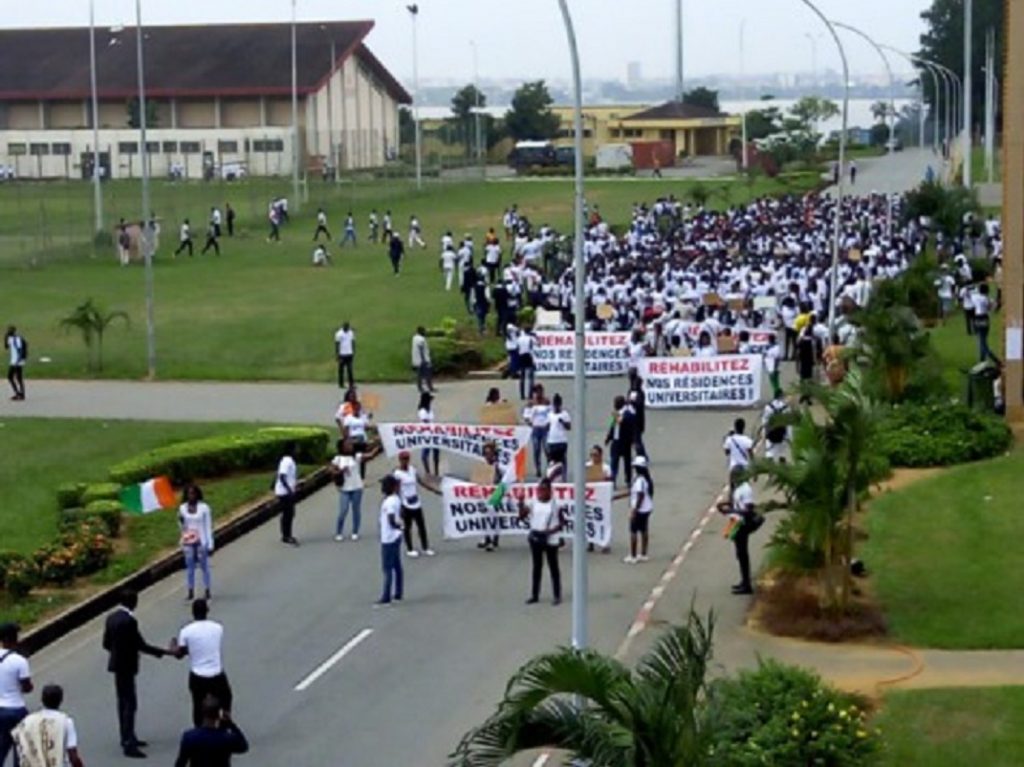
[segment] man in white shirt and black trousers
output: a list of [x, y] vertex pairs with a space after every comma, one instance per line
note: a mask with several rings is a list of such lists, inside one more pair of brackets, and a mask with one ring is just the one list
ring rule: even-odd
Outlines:
[[192, 719], [195, 727], [202, 726], [203, 702], [210, 694], [218, 701], [221, 709], [230, 713], [232, 706], [233, 694], [223, 667], [222, 650], [224, 630], [222, 625], [208, 618], [209, 608], [205, 598], [192, 602], [193, 621], [182, 628], [177, 637], [172, 639], [169, 652], [179, 659], [188, 656], [190, 664], [190, 669], [188, 685], [192, 701]]
[[295, 546], [300, 545], [292, 532], [295, 509], [295, 495], [297, 484], [297, 467], [293, 455], [295, 451], [295, 443], [288, 443], [279, 462], [273, 487], [280, 509], [280, 529], [282, 542]]
[[8, 753], [13, 747], [11, 731], [29, 714], [23, 697], [33, 689], [28, 660], [16, 651], [19, 627], [13, 623], [4, 623], [0, 628], [0, 767], [4, 764]]
[[340, 389], [345, 389], [346, 370], [348, 375], [349, 386], [354, 389], [355, 385], [353, 368], [354, 360], [355, 334], [348, 321], [345, 321], [341, 327], [336, 333], [334, 338], [338, 363], [338, 384]]
[[746, 477], [746, 469], [735, 466], [730, 472], [730, 494], [728, 499], [717, 503], [718, 511], [729, 516], [735, 525], [731, 534], [740, 571], [740, 582], [732, 587], [732, 594], [737, 595], [748, 595], [753, 594], [749, 553], [749, 536], [760, 528], [764, 521], [763, 517], [756, 512], [752, 487]]

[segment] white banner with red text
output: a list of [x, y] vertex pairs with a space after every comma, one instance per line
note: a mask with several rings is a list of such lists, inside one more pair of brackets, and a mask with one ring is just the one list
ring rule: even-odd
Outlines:
[[499, 465], [507, 466], [515, 462], [517, 455], [524, 456], [524, 449], [529, 444], [531, 430], [529, 426], [477, 425], [439, 423], [381, 423], [377, 428], [386, 455], [392, 457], [403, 451], [415, 451], [425, 449], [436, 449], [453, 453], [483, 462], [483, 447], [489, 442], [493, 442], [497, 448]]
[[[520, 518], [519, 501], [532, 499], [536, 492], [537, 484], [516, 484], [508, 486], [496, 507], [488, 503], [496, 495], [494, 486], [474, 484], [445, 476], [442, 482], [443, 527], [446, 540], [493, 535], [511, 535], [526, 536], [529, 531], [528, 521]], [[588, 542], [603, 547], [610, 545], [612, 530], [612, 485], [608, 482], [586, 484], [586, 532]], [[574, 497], [573, 484], [557, 483], [552, 485], [552, 498], [563, 527], [560, 533], [551, 537], [552, 543], [559, 537], [571, 540], [573, 535]]]
[[[628, 347], [631, 334], [624, 332], [586, 332], [585, 337], [585, 375], [589, 377], [625, 375], [628, 370]], [[537, 331], [533, 355], [537, 377], [572, 377], [575, 371], [575, 339], [572, 331]]]
[[697, 357], [651, 358], [642, 360], [639, 371], [643, 381], [647, 407], [655, 409], [750, 406], [761, 398], [762, 358], [757, 354], [741, 355], [736, 354], [701, 358]]

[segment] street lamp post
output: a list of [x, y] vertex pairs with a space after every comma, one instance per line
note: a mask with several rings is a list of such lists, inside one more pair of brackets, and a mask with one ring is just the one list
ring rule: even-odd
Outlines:
[[94, 201], [95, 233], [103, 231], [103, 213], [100, 168], [99, 132], [98, 123], [98, 100], [97, 85], [94, 0], [90, 0], [90, 71], [91, 107], [93, 142], [93, 161], [92, 176]]
[[141, 10], [141, 0], [136, 0], [137, 39], [136, 44], [138, 98], [138, 118], [140, 134], [141, 168], [141, 196], [142, 216], [140, 220], [140, 244], [143, 250], [145, 270], [145, 290], [147, 333], [147, 364], [148, 378], [152, 380], [156, 377], [156, 356], [154, 302], [153, 237], [149, 188], [149, 155], [147, 143], [147, 122], [145, 88], [143, 46], [143, 30]]
[[[748, 168], [748, 143], [747, 120], [747, 110], [744, 103], [742, 110], [741, 132], [742, 150], [742, 168], [745, 172]], [[743, 81], [745, 69], [744, 55], [745, 51], [745, 31], [746, 19], [743, 19], [740, 24], [739, 47], [739, 57], [740, 79], [741, 97], [744, 95], [743, 90]]]
[[292, 12], [291, 21], [291, 117], [293, 203], [295, 209], [300, 208], [299, 166], [301, 154], [299, 144], [298, 117], [297, 70], [297, 0], [292, 0], [291, 5]]
[[585, 344], [584, 308], [585, 302], [585, 266], [583, 254], [583, 131], [582, 90], [579, 59], [574, 28], [566, 0], [558, 0], [565, 28], [572, 65], [574, 109], [574, 218], [573, 265], [575, 296], [574, 305], [574, 391], [573, 436], [574, 450], [572, 469], [574, 491], [572, 645], [575, 650], [583, 650], [587, 645], [587, 563], [585, 481], [586, 430], [585, 418], [586, 412], [585, 404], [586, 388], [584, 364]]
[[675, 92], [676, 99], [679, 103], [683, 103], [684, 93], [684, 54], [683, 47], [684, 43], [683, 38], [683, 0], [674, 0], [675, 55]]
[[[831, 21], [834, 26], [848, 31], [857, 35], [869, 43], [881, 57], [888, 76], [890, 89], [889, 122], [889, 139], [887, 143], [887, 150], [891, 157], [895, 150], [894, 128], [895, 124], [895, 82], [890, 62], [879, 44], [861, 30], [848, 24], [837, 21]], [[893, 198], [892, 193], [887, 191], [887, 228], [888, 236], [892, 238], [893, 224]]]
[[412, 52], [413, 74], [413, 109], [415, 156], [415, 174], [417, 191], [422, 189], [422, 155], [421, 132], [418, 109], [419, 105], [418, 90], [418, 67], [417, 34], [418, 4], [414, 3], [406, 7], [412, 17]]
[[973, 92], [972, 88], [973, 66], [973, 0], [964, 0], [964, 64], [963, 87], [963, 129], [962, 142], [963, 164], [963, 186], [969, 190], [972, 186], [972, 122]]
[[834, 215], [834, 230], [831, 265], [829, 299], [829, 330], [830, 336], [834, 333], [837, 289], [837, 279], [842, 219], [842, 209], [845, 186], [845, 160], [848, 126], [849, 100], [849, 67], [844, 47], [835, 29], [825, 14], [810, 0], [801, 0], [825, 24], [837, 47], [842, 61], [844, 91], [842, 113], [842, 126], [840, 135], [838, 160], [839, 176], [837, 187], [837, 197]]
[[475, 96], [474, 123], [475, 153], [477, 162], [480, 167], [482, 178], [484, 175], [482, 143], [481, 116], [480, 112], [481, 108], [481, 95], [479, 83], [478, 60], [477, 46], [475, 41], [471, 39], [470, 44], [472, 53], [473, 69], [473, 81]]
[[337, 59], [336, 52], [336, 42], [331, 32], [326, 25], [321, 24], [320, 28], [328, 37], [330, 45], [330, 65], [328, 71], [328, 79], [326, 85], [327, 109], [328, 136], [329, 140], [328, 153], [329, 161], [334, 174], [335, 183], [340, 182], [339, 168], [336, 159], [333, 116], [334, 110], [334, 104], [332, 82]]

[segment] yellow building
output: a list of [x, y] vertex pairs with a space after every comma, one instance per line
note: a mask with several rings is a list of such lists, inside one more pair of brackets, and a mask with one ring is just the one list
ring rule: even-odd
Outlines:
[[[607, 144], [664, 141], [673, 141], [675, 157], [723, 155], [727, 154], [730, 140], [740, 132], [741, 118], [707, 108], [674, 102], [668, 102], [652, 107], [629, 105], [583, 107], [584, 135], [584, 155], [593, 156], [599, 147]], [[560, 117], [561, 124], [555, 144], [562, 146], [572, 145], [573, 137], [573, 110], [571, 106], [556, 106], [551, 110]]]

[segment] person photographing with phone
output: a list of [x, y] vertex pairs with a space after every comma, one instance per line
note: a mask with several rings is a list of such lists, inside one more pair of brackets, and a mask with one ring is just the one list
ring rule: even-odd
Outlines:
[[717, 508], [720, 513], [728, 515], [729, 521], [725, 535], [733, 540], [741, 578], [740, 582], [732, 587], [732, 594], [737, 595], [753, 595], [749, 553], [749, 537], [763, 525], [764, 517], [757, 512], [752, 488], [746, 477], [745, 467], [734, 467], [730, 472], [730, 491], [728, 499], [719, 501]]
[[223, 709], [220, 702], [215, 697], [208, 695], [203, 701], [201, 710], [202, 720], [199, 726], [186, 731], [182, 736], [174, 767], [229, 767], [232, 755], [247, 753], [249, 746], [246, 737], [231, 717], [229, 712]]

